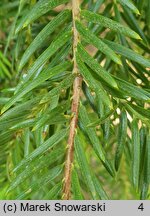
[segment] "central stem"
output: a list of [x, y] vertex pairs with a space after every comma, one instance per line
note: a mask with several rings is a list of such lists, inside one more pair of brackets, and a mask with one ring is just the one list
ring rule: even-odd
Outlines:
[[82, 84], [82, 78], [79, 73], [77, 64], [76, 59], [76, 54], [77, 46], [79, 39], [78, 31], [77, 30], [75, 24], [75, 20], [79, 18], [79, 0], [72, 0], [72, 9], [73, 29], [73, 60], [74, 64], [73, 69], [73, 73], [77, 74], [73, 84], [73, 94], [71, 110], [73, 114], [73, 116], [70, 123], [70, 129], [68, 141], [66, 161], [65, 168], [65, 173], [63, 191], [63, 199], [66, 200], [70, 199], [71, 180], [72, 166], [74, 154], [74, 143], [75, 133], [77, 125], [78, 119], [78, 115], [80, 96], [80, 92]]

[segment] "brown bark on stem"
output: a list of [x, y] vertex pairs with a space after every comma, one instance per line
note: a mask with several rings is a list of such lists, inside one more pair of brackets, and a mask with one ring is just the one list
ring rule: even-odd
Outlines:
[[71, 110], [73, 114], [73, 116], [70, 123], [70, 129], [68, 141], [67, 152], [65, 168], [65, 172], [63, 190], [63, 199], [65, 200], [69, 200], [70, 198], [71, 180], [72, 166], [74, 154], [74, 141], [75, 135], [78, 119], [78, 115], [80, 96], [80, 91], [82, 84], [82, 78], [79, 73], [78, 68], [76, 61], [76, 52], [77, 46], [79, 39], [78, 31], [76, 29], [75, 24], [75, 20], [79, 18], [79, 1], [77, 0], [72, 0], [72, 4], [73, 32], [73, 63], [74, 61], [73, 73], [77, 74], [77, 75], [74, 81], [73, 88], [73, 94]]

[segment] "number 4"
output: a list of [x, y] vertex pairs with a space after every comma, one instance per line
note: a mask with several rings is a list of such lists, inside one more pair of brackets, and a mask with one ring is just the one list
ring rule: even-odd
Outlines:
[[141, 203], [138, 208], [139, 210], [143, 211], [144, 209], [143, 203]]

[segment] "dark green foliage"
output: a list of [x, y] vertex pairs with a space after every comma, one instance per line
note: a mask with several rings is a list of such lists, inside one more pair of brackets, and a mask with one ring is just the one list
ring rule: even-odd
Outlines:
[[[1, 11], [0, 16], [1, 27], [0, 32], [1, 47], [0, 56], [0, 180], [0, 199], [63, 199], [63, 190], [66, 156], [71, 120], [74, 114], [71, 110], [74, 92], [73, 87], [75, 78], [80, 74], [83, 78], [79, 104], [78, 122], [75, 128], [74, 155], [71, 178], [71, 199], [149, 199], [150, 169], [150, 91], [149, 87], [150, 73], [150, 62], [149, 58], [150, 48], [150, 0], [141, 1], [121, 0], [112, 1], [108, 0], [100, 0], [94, 1], [84, 0], [80, 1], [80, 10], [77, 19], [73, 21], [71, 0], [42, 0], [36, 1], [16, 0], [12, 1], [2, 0], [0, 4]], [[78, 36], [77, 46], [74, 48], [74, 33], [76, 29]], [[76, 73], [72, 73], [76, 61]]]

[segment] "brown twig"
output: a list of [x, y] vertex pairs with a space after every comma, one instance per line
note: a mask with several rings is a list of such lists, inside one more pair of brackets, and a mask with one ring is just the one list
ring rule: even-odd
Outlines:
[[74, 154], [74, 141], [75, 133], [77, 125], [78, 117], [79, 104], [80, 98], [80, 91], [82, 83], [82, 78], [79, 73], [78, 68], [76, 61], [76, 53], [77, 45], [79, 40], [79, 36], [75, 25], [75, 20], [79, 18], [79, 1], [77, 0], [72, 0], [72, 6], [73, 26], [73, 58], [74, 64], [73, 73], [77, 74], [77, 75], [74, 81], [73, 88], [73, 92], [72, 105], [71, 110], [73, 114], [73, 116], [70, 123], [70, 131], [69, 133], [67, 154], [65, 168], [65, 173], [63, 189], [63, 199], [66, 200], [70, 199], [71, 179], [72, 166]]

